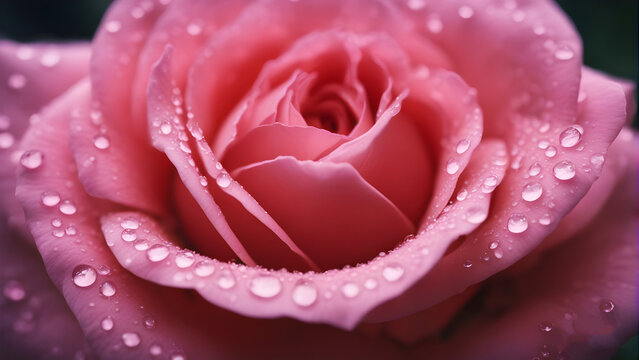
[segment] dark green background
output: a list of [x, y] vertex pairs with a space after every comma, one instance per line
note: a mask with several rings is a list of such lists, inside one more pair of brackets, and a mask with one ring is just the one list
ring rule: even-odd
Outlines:
[[[573, 20], [584, 41], [584, 60], [585, 64], [608, 73], [637, 81], [637, 68], [638, 64], [637, 51], [637, 16], [638, 0], [558, 0], [558, 2]], [[0, 37], [23, 41], [79, 39], [91, 39], [105, 10], [112, 0], [0, 0]], [[615, 360], [638, 359], [637, 336], [621, 349]]]

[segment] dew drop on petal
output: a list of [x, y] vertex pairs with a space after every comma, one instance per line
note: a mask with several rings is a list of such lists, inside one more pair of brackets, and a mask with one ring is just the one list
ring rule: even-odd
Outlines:
[[134, 248], [139, 251], [143, 251], [147, 250], [150, 246], [149, 241], [145, 239], [139, 239], [134, 242]]
[[51, 50], [49, 51], [48, 51], [41, 57], [40, 62], [42, 66], [50, 68], [56, 66], [61, 60], [61, 56], [59, 52], [55, 50]]
[[136, 347], [141, 343], [141, 339], [139, 334], [135, 332], [126, 332], [122, 334], [121, 338], [124, 345], [130, 348], [132, 348]]
[[58, 205], [61, 199], [59, 193], [55, 192], [43, 192], [41, 195], [41, 201], [44, 206], [51, 207]]
[[27, 81], [26, 77], [22, 74], [14, 73], [16, 74], [11, 74], [7, 80], [7, 83], [10, 88], [17, 90], [21, 89], [25, 87], [27, 83]]
[[495, 258], [500, 259], [503, 257], [503, 253], [502, 249], [496, 249], [494, 253]]
[[583, 130], [580, 126], [576, 125], [575, 126], [571, 126], [566, 129], [559, 135], [560, 145], [565, 148], [573, 147], [579, 143], [583, 134]]
[[456, 151], [458, 154], [462, 154], [466, 152], [470, 147], [470, 141], [466, 139], [463, 139], [458, 143], [456, 147]]
[[294, 288], [291, 295], [294, 303], [302, 307], [306, 307], [310, 306], [315, 303], [318, 297], [318, 292], [316, 287], [312, 283], [304, 281], [297, 284]]
[[232, 273], [228, 270], [223, 270], [220, 275], [220, 276], [217, 280], [217, 284], [220, 288], [225, 289], [229, 289], [235, 286], [236, 282], [235, 278]]
[[100, 265], [97, 270], [100, 275], [108, 275], [111, 273], [111, 269], [106, 265]]
[[490, 175], [492, 176], [489, 176], [485, 179], [484, 180], [481, 187], [481, 191], [484, 193], [490, 193], [494, 191], [496, 186], [498, 182], [498, 180], [496, 176]]
[[92, 267], [86, 264], [82, 264], [75, 267], [72, 272], [72, 281], [76, 286], [81, 287], [88, 287], [94, 284], [97, 278], [97, 274], [96, 270]]
[[194, 272], [197, 276], [202, 277], [210, 276], [215, 270], [214, 264], [209, 261], [205, 260], [197, 263], [194, 268]]
[[15, 302], [23, 300], [26, 296], [26, 292], [22, 284], [15, 280], [9, 280], [5, 285], [3, 289], [3, 293], [6, 298], [10, 300]]
[[169, 254], [169, 249], [167, 246], [160, 244], [156, 244], [152, 246], [147, 250], [146, 255], [149, 261], [154, 262], [158, 262], [163, 260], [167, 258]]
[[184, 354], [177, 352], [179, 353], [173, 353], [170, 358], [170, 360], [186, 360], [186, 356]]
[[550, 158], [554, 157], [557, 153], [557, 148], [554, 146], [549, 146], [545, 151], [545, 155], [549, 158]]
[[530, 166], [528, 174], [533, 177], [539, 175], [541, 171], [541, 165], [538, 163], [534, 163]]
[[186, 30], [189, 35], [194, 36], [200, 35], [202, 32], [202, 27], [198, 24], [194, 23], [190, 23], [189, 25], [188, 23]]
[[488, 212], [484, 209], [480, 207], [474, 207], [467, 210], [466, 215], [466, 221], [473, 224], [478, 224], [483, 222], [487, 218], [488, 214]]
[[375, 289], [378, 285], [378, 284], [377, 280], [370, 278], [372, 279], [367, 279], [364, 283], [364, 287], [369, 290], [371, 290]]
[[576, 172], [574, 164], [569, 161], [566, 160], [558, 162], [554, 167], [553, 170], [555, 178], [562, 180], [569, 180], [575, 177]]
[[610, 299], [604, 299], [600, 301], [599, 308], [602, 312], [607, 313], [609, 313], [613, 311], [615, 307], [615, 306], [614, 302]]
[[110, 141], [108, 137], [104, 135], [100, 134], [101, 135], [96, 135], [93, 140], [93, 143], [96, 148], [102, 150], [108, 149], [110, 145]]
[[346, 282], [348, 283], [343, 284], [341, 288], [341, 291], [343, 295], [347, 298], [353, 298], [357, 296], [359, 294], [360, 290], [357, 284], [350, 282]]
[[429, 31], [434, 34], [437, 34], [443, 31], [443, 23], [440, 17], [436, 15], [432, 14], [434, 15], [429, 15], [426, 20], [426, 26]]
[[449, 159], [446, 165], [446, 172], [451, 175], [455, 174], [459, 170], [460, 166], [458, 161], [454, 159]]
[[231, 177], [225, 172], [223, 172], [219, 174], [216, 179], [217, 184], [222, 188], [227, 188], [231, 183]]
[[130, 218], [125, 218], [120, 224], [123, 229], [130, 229], [134, 230], [139, 228], [140, 224], [136, 219]]
[[106, 23], [105, 26], [106, 31], [111, 32], [109, 33], [114, 33], [119, 32], [122, 26], [121, 22], [120, 22], [116, 20], [113, 20]]
[[459, 16], [463, 18], [464, 19], [468, 19], [474, 16], [474, 9], [471, 7], [466, 5], [459, 7], [458, 12]]
[[554, 55], [556, 59], [563, 60], [568, 60], [572, 59], [575, 55], [574, 51], [568, 46], [566, 45], [562, 45], [564, 46], [560, 46], [557, 50], [556, 49]]
[[397, 264], [392, 264], [394, 265], [389, 265], [385, 267], [382, 271], [382, 275], [385, 280], [391, 282], [395, 282], [399, 280], [403, 275], [404, 273], [404, 268]]
[[14, 136], [11, 133], [5, 132], [1, 133], [0, 134], [0, 149], [7, 149], [13, 146], [15, 142]]
[[162, 354], [163, 350], [161, 345], [157, 344], [152, 344], [149, 348], [149, 354], [153, 356], [158, 356]]
[[131, 242], [137, 239], [137, 235], [135, 230], [129, 228], [125, 228], [122, 232], [121, 234], [121, 238], [122, 240], [127, 242]]
[[539, 326], [542, 332], [549, 332], [553, 330], [553, 326], [552, 322], [548, 321], [542, 321]]
[[191, 266], [195, 261], [195, 257], [193, 253], [191, 252], [186, 251], [182, 251], [177, 253], [175, 258], [175, 262], [178, 268], [187, 268]]
[[107, 281], [103, 283], [100, 287], [100, 292], [102, 296], [109, 297], [115, 295], [116, 291], [115, 287], [112, 283]]
[[156, 323], [155, 319], [154, 319], [150, 317], [146, 317], [143, 322], [144, 322], [144, 324], [145, 328], [150, 329], [154, 328]]
[[544, 225], [549, 225], [552, 221], [552, 220], [549, 214], [544, 214], [539, 220], [539, 224]]
[[490, 243], [489, 246], [490, 249], [493, 250], [497, 248], [499, 244], [497, 241], [494, 241]]
[[463, 263], [463, 267], [466, 268], [471, 268], [473, 264], [471, 260], [465, 260]]
[[281, 292], [282, 286], [280, 280], [272, 276], [265, 275], [263, 276], [258, 276], [252, 279], [250, 283], [249, 288], [250, 292], [257, 296], [261, 298], [271, 298], [277, 295]]
[[508, 220], [507, 227], [510, 232], [515, 234], [522, 233], [527, 230], [528, 226], [528, 222], [526, 217], [524, 215], [518, 214], [512, 214], [509, 218]]
[[37, 150], [28, 150], [23, 153], [20, 159], [20, 164], [26, 169], [30, 170], [34, 170], [40, 167], [43, 163], [44, 157], [43, 153]]
[[164, 123], [160, 126], [160, 130], [162, 134], [167, 135], [171, 133], [172, 129], [172, 127], [170, 123]]
[[105, 331], [109, 331], [113, 329], [114, 325], [114, 321], [112, 317], [111, 316], [107, 316], [101, 320], [101, 328]]
[[408, 0], [407, 5], [409, 9], [417, 11], [423, 9], [426, 5], [426, 4], [425, 0]]
[[527, 184], [526, 184], [523, 189], [521, 195], [524, 200], [530, 202], [534, 201], [540, 198], [543, 193], [543, 188], [541, 184], [537, 182], [531, 182]]
[[592, 165], [599, 166], [603, 165], [605, 159], [603, 154], [595, 154], [590, 158], [590, 162]]

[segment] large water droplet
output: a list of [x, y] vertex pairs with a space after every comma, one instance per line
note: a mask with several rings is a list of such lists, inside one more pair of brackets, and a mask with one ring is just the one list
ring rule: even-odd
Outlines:
[[443, 23], [441, 19], [438, 15], [432, 14], [427, 17], [426, 22], [426, 26], [429, 31], [434, 34], [436, 34], [440, 33], [443, 29]]
[[110, 142], [109, 138], [105, 135], [99, 134], [101, 135], [96, 135], [93, 140], [93, 143], [96, 148], [102, 150], [108, 149], [110, 146]]
[[95, 269], [89, 265], [83, 264], [75, 267], [72, 272], [72, 281], [76, 286], [81, 287], [88, 287], [94, 284], [97, 278], [97, 273]]
[[524, 215], [518, 214], [512, 214], [509, 218], [507, 225], [508, 230], [512, 233], [519, 234], [517, 233], [522, 233], [527, 230], [528, 226], [528, 222], [526, 217]]
[[171, 133], [172, 129], [172, 127], [170, 123], [164, 123], [160, 126], [160, 130], [162, 134], [167, 135]]
[[581, 139], [583, 132], [583, 128], [577, 125], [571, 126], [566, 129], [559, 135], [560, 145], [565, 148], [573, 147], [578, 144]]
[[150, 246], [149, 241], [145, 239], [139, 239], [134, 242], [134, 248], [139, 251], [143, 251], [147, 250]]
[[460, 190], [456, 197], [456, 198], [458, 201], [462, 201], [466, 199], [468, 195], [468, 191], [464, 189]]
[[22, 284], [15, 280], [9, 280], [5, 285], [3, 289], [3, 293], [6, 298], [10, 300], [15, 302], [23, 300], [26, 296], [26, 292]]
[[530, 166], [529, 171], [529, 175], [533, 177], [539, 175], [542, 169], [540, 164], [538, 163], [534, 163]]
[[224, 172], [223, 172], [219, 174], [216, 179], [217, 184], [222, 188], [224, 188], [228, 187], [231, 183], [231, 178], [228, 173]]
[[196, 23], [190, 23], [189, 25], [188, 23], [186, 30], [188, 34], [192, 36], [196, 36], [202, 33], [202, 26]]
[[39, 168], [43, 163], [44, 156], [43, 153], [37, 150], [28, 150], [23, 153], [20, 159], [20, 164], [26, 169], [33, 170]]
[[343, 284], [341, 288], [341, 291], [343, 295], [347, 298], [353, 298], [357, 296], [359, 294], [360, 290], [357, 284], [350, 282], [346, 282], [348, 283]]
[[575, 55], [574, 51], [568, 46], [566, 45], [562, 45], [564, 46], [560, 46], [557, 50], [556, 49], [554, 55], [556, 59], [563, 60], [568, 60], [572, 59]]
[[111, 316], [107, 316], [101, 320], [101, 328], [105, 331], [109, 331], [113, 329], [114, 325], [114, 321], [112, 317]]
[[187, 268], [191, 266], [195, 261], [195, 257], [193, 253], [188, 251], [181, 251], [176, 254], [175, 261], [177, 267], [182, 268]]
[[76, 213], [77, 209], [75, 205], [72, 201], [68, 200], [66, 200], [59, 204], [59, 211], [62, 213], [66, 215], [72, 215]]
[[549, 146], [545, 151], [545, 155], [549, 158], [556, 156], [557, 152], [557, 148], [554, 146]]
[[149, 348], [149, 354], [153, 356], [158, 356], [162, 354], [163, 350], [161, 345], [157, 344], [152, 344]]
[[316, 302], [318, 296], [318, 292], [316, 288], [313, 284], [309, 282], [304, 281], [297, 284], [294, 288], [292, 292], [292, 299], [294, 303], [300, 306], [305, 307], [310, 306]]
[[564, 160], [556, 164], [553, 169], [554, 175], [557, 179], [562, 180], [569, 180], [575, 177], [576, 172], [574, 164], [570, 161]]
[[169, 249], [167, 246], [160, 244], [155, 244], [148, 249], [146, 253], [147, 258], [152, 262], [159, 262], [167, 258], [169, 254]]
[[469, 149], [470, 145], [471, 144], [469, 140], [465, 139], [459, 141], [456, 148], [456, 152], [459, 154], [463, 154], [464, 153]]
[[471, 7], [466, 5], [459, 7], [458, 12], [459, 16], [463, 18], [464, 19], [468, 19], [474, 16], [474, 9]]
[[605, 159], [603, 154], [594, 154], [590, 159], [590, 163], [598, 167], [604, 164]]
[[526, 184], [523, 189], [521, 195], [524, 200], [530, 202], [534, 201], [540, 198], [543, 192], [543, 188], [541, 184], [537, 182], [531, 182], [527, 184]]
[[486, 178], [483, 182], [481, 187], [481, 191], [484, 193], [490, 193], [494, 191], [498, 182], [498, 178], [495, 176], [491, 175]]
[[27, 81], [26, 77], [22, 74], [20, 74], [16, 73], [9, 76], [7, 83], [10, 88], [17, 90], [21, 89], [25, 87], [27, 83]]
[[393, 264], [385, 267], [382, 271], [382, 275], [384, 279], [390, 282], [394, 282], [399, 280], [403, 275], [404, 273], [404, 269], [398, 264]]
[[249, 290], [255, 295], [262, 298], [271, 298], [277, 295], [281, 292], [282, 285], [280, 281], [276, 278], [272, 276], [264, 275], [266, 276], [259, 276], [252, 279], [249, 286]]
[[487, 218], [488, 212], [484, 209], [480, 207], [474, 207], [467, 210], [466, 215], [466, 221], [473, 224], [478, 224], [482, 222]]
[[417, 11], [423, 9], [426, 5], [426, 1], [424, 0], [408, 0], [407, 5], [409, 9]]
[[217, 283], [220, 288], [225, 289], [229, 289], [235, 286], [236, 282], [235, 278], [233, 275], [230, 271], [225, 269], [221, 272], [220, 276], [217, 280]]
[[13, 146], [15, 142], [14, 136], [11, 133], [5, 132], [1, 133], [0, 134], [0, 149], [7, 149]]
[[127, 228], [123, 230], [121, 234], [121, 239], [126, 242], [130, 242], [136, 240], [137, 238], [136, 230]]
[[367, 279], [364, 283], [364, 287], [369, 290], [371, 290], [375, 289], [378, 285], [378, 283], [376, 279], [370, 278], [371, 279]]
[[460, 166], [458, 161], [455, 159], [451, 159], [447, 161], [446, 168], [446, 172], [451, 175], [455, 174], [459, 170]]
[[120, 224], [123, 229], [130, 229], [134, 230], [139, 228], [140, 224], [138, 220], [131, 218], [126, 218], [121, 221], [121, 224]]
[[58, 51], [54, 50], [50, 50], [43, 54], [40, 60], [41, 65], [45, 67], [51, 68], [57, 65], [61, 60], [61, 55]]
[[197, 263], [194, 268], [194, 273], [198, 276], [203, 277], [210, 276], [215, 270], [214, 264], [207, 260], [205, 260]]
[[105, 25], [105, 28], [107, 32], [114, 33], [119, 32], [122, 26], [121, 22], [120, 22], [116, 20], [110, 20], [112, 21], [108, 21]]
[[141, 339], [139, 334], [135, 332], [126, 332], [122, 334], [121, 338], [124, 345], [130, 348], [132, 348], [136, 347], [141, 343]]
[[59, 193], [55, 192], [43, 192], [41, 195], [41, 200], [42, 204], [48, 207], [53, 207], [59, 204], [59, 203], [61, 199]]
[[110, 282], [106, 281], [100, 287], [100, 292], [102, 296], [109, 297], [115, 295], [116, 291], [116, 289], [114, 285]]
[[549, 214], [544, 214], [539, 220], [539, 224], [544, 225], [549, 225], [552, 221], [552, 220]]
[[602, 312], [607, 313], [609, 313], [613, 311], [615, 307], [615, 306], [614, 302], [610, 299], [604, 299], [600, 301], [599, 308]]

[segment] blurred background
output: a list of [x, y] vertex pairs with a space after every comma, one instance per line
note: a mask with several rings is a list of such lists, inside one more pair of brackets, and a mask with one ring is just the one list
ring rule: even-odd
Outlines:
[[[638, 0], [556, 0], [574, 22], [583, 39], [585, 64], [613, 75], [637, 81], [638, 55]], [[0, 0], [0, 38], [7, 38], [20, 41], [34, 41], [87, 40], [91, 39], [106, 9], [112, 1], [108, 0]], [[624, 346], [614, 358], [615, 360], [638, 359], [637, 336]], [[633, 127], [638, 128], [636, 115]]]

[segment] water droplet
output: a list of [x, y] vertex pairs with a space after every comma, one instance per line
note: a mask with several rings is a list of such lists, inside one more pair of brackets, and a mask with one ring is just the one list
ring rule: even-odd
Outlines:
[[357, 284], [350, 282], [349, 282], [342, 285], [341, 290], [342, 294], [347, 298], [353, 298], [357, 296], [359, 294], [360, 290]]
[[62, 221], [58, 218], [53, 218], [51, 222], [52, 226], [56, 227], [60, 227], [62, 225]]
[[426, 26], [429, 31], [434, 34], [438, 34], [439, 33], [443, 30], [443, 23], [441, 19], [438, 15], [429, 15], [426, 20]]
[[488, 216], [488, 212], [484, 209], [480, 207], [474, 207], [467, 210], [466, 215], [466, 221], [473, 224], [478, 224], [483, 222], [487, 217]]
[[208, 181], [206, 177], [204, 176], [200, 176], [200, 184], [204, 187], [208, 186]]
[[93, 143], [96, 148], [102, 150], [108, 149], [110, 145], [110, 141], [108, 137], [100, 134], [101, 135], [96, 135], [93, 140]]
[[121, 239], [126, 242], [130, 242], [135, 240], [137, 239], [137, 235], [135, 230], [127, 228], [123, 230], [121, 234]]
[[184, 354], [180, 353], [175, 353], [171, 355], [170, 360], [186, 360], [186, 356]]
[[215, 270], [214, 264], [207, 260], [205, 260], [197, 263], [194, 268], [194, 272], [197, 276], [204, 277], [210, 276]]
[[425, 0], [408, 0], [407, 5], [409, 9], [417, 11], [423, 9], [426, 5], [426, 4]]
[[453, 159], [451, 159], [447, 161], [446, 168], [446, 172], [451, 175], [455, 174], [459, 170], [460, 166], [457, 160]]
[[528, 174], [533, 177], [539, 175], [542, 169], [539, 163], [534, 163], [530, 166]]
[[123, 229], [130, 229], [134, 230], [139, 228], [140, 224], [136, 219], [131, 218], [127, 218], [123, 220], [122, 220], [121, 224], [120, 224]]
[[156, 323], [155, 319], [154, 319], [150, 317], [146, 317], [144, 320], [144, 324], [145, 328], [150, 329], [154, 328]]
[[272, 276], [259, 276], [252, 279], [249, 286], [249, 290], [255, 295], [262, 298], [271, 298], [279, 294], [281, 291], [282, 286], [280, 281], [276, 278]]
[[497, 241], [494, 241], [490, 243], [489, 246], [490, 249], [493, 250], [497, 248], [499, 244]]
[[508, 222], [507, 227], [510, 232], [515, 234], [522, 233], [527, 230], [528, 226], [528, 222], [526, 217], [524, 215], [518, 214], [512, 214], [509, 218]]
[[100, 292], [102, 296], [109, 297], [115, 295], [116, 291], [115, 287], [112, 283], [107, 281], [103, 283], [100, 287]]
[[530, 202], [534, 201], [540, 198], [543, 192], [543, 188], [541, 184], [537, 182], [531, 182], [527, 184], [526, 184], [523, 189], [521, 195], [524, 200]]
[[22, 74], [21, 74], [15, 73], [17, 74], [11, 74], [8, 79], [7, 82], [8, 86], [13, 89], [17, 90], [21, 89], [25, 87], [27, 83], [27, 81], [26, 77]]
[[9, 280], [5, 285], [3, 289], [3, 293], [6, 298], [10, 300], [15, 302], [23, 300], [26, 296], [26, 292], [22, 284], [15, 280]]
[[546, 33], [546, 29], [543, 25], [539, 24], [538, 24], [533, 27], [533, 33], [536, 35], [542, 35]]
[[313, 284], [309, 282], [304, 281], [297, 284], [294, 288], [292, 292], [292, 299], [294, 303], [300, 306], [304, 307], [308, 307], [315, 303], [318, 297], [318, 292], [316, 288]]
[[223, 270], [220, 275], [221, 276], [217, 279], [217, 283], [220, 288], [225, 289], [229, 289], [235, 286], [236, 281], [235, 278], [232, 273], [228, 270]]
[[553, 169], [554, 175], [557, 179], [562, 180], [569, 180], [575, 177], [576, 172], [574, 164], [569, 161], [565, 160], [556, 164]]
[[498, 182], [498, 177], [494, 176], [491, 175], [484, 180], [480, 190], [484, 193], [490, 193], [495, 190], [495, 188]]
[[15, 140], [12, 134], [7, 132], [2, 132], [4, 133], [0, 133], [0, 149], [7, 149], [11, 147], [12, 147], [15, 142]]
[[55, 50], [50, 50], [43, 54], [43, 55], [40, 60], [41, 65], [42, 65], [49, 68], [56, 66], [61, 60], [61, 56], [59, 52]]
[[23, 153], [20, 159], [20, 163], [25, 169], [34, 170], [38, 168], [42, 165], [44, 157], [43, 153], [37, 150], [28, 150]]
[[160, 126], [160, 130], [162, 134], [167, 135], [171, 133], [172, 129], [172, 127], [170, 123], [164, 123]]
[[56, 229], [52, 231], [53, 236], [59, 238], [63, 237], [65, 233], [64, 230], [60, 229]]
[[86, 264], [82, 264], [75, 267], [72, 272], [72, 280], [75, 285], [82, 288], [90, 286], [94, 284], [97, 278], [97, 274], [94, 268]]
[[473, 264], [471, 260], [468, 259], [463, 262], [463, 267], [468, 268], [472, 267]]
[[193, 253], [191, 252], [185, 251], [181, 251], [176, 254], [175, 261], [177, 267], [182, 268], [187, 268], [191, 266], [195, 261], [195, 257]]
[[378, 284], [377, 280], [370, 278], [372, 279], [367, 279], [364, 283], [364, 287], [369, 290], [371, 290], [375, 289], [378, 285]]
[[603, 154], [594, 154], [590, 159], [590, 163], [596, 166], [601, 166], [604, 162], [605, 159]]
[[394, 265], [389, 265], [385, 267], [382, 271], [382, 275], [384, 279], [390, 282], [394, 282], [399, 280], [403, 275], [404, 274], [404, 270], [401, 266], [397, 264], [392, 264]]
[[471, 7], [466, 5], [459, 7], [458, 12], [459, 16], [463, 18], [464, 19], [468, 19], [474, 16], [474, 9]]
[[108, 275], [111, 273], [111, 269], [106, 265], [100, 265], [97, 270], [100, 275]]
[[70, 225], [65, 229], [65, 233], [70, 236], [73, 236], [77, 234], [77, 230], [74, 226]]
[[539, 223], [542, 225], [549, 225], [552, 221], [552, 220], [549, 214], [545, 214], [539, 219]]
[[458, 154], [462, 154], [466, 152], [470, 147], [470, 141], [466, 139], [463, 139], [457, 144], [456, 151]]
[[542, 149], [546, 149], [548, 148], [550, 144], [549, 141], [545, 140], [540, 140], [538, 143], [538, 148]]
[[563, 60], [569, 60], [573, 58], [575, 54], [573, 50], [568, 46], [566, 45], [562, 45], [564, 46], [560, 46], [557, 50], [556, 49], [554, 55], [556, 59]]
[[524, 21], [526, 17], [526, 13], [520, 10], [517, 10], [513, 12], [512, 18], [514, 22], [519, 23]]
[[21, 60], [25, 61], [30, 60], [34, 57], [35, 51], [32, 47], [28, 46], [20, 46], [16, 51], [16, 57]]
[[553, 327], [553, 323], [549, 321], [542, 321], [539, 326], [542, 332], [548, 332], [552, 331]]
[[550, 146], [546, 149], [545, 154], [548, 158], [550, 158], [554, 157], [557, 153], [557, 148], [554, 146]]
[[105, 331], [109, 331], [113, 329], [114, 325], [114, 321], [112, 317], [111, 316], [107, 316], [101, 320], [101, 328]]
[[141, 339], [138, 333], [134, 332], [127, 332], [122, 334], [121, 338], [124, 345], [130, 348], [133, 348], [137, 346], [141, 343]]
[[146, 253], [147, 258], [152, 262], [158, 262], [163, 260], [167, 258], [169, 254], [169, 249], [167, 246], [160, 244], [155, 244], [148, 249]]
[[111, 33], [115, 33], [121, 30], [122, 25], [121, 22], [120, 22], [116, 20], [111, 20], [105, 24], [105, 30]]
[[500, 259], [503, 257], [503, 250], [501, 249], [496, 249], [494, 253], [495, 258]]
[[571, 126], [566, 129], [559, 135], [560, 145], [565, 148], [573, 147], [578, 144], [581, 139], [583, 132], [583, 128], [577, 125]]
[[227, 188], [231, 183], [231, 178], [228, 173], [224, 172], [223, 172], [219, 174], [216, 179], [217, 184], [222, 188]]
[[188, 23], [186, 30], [189, 35], [194, 36], [200, 35], [202, 32], [202, 27], [198, 24], [194, 23], [190, 23], [189, 25]]
[[462, 201], [466, 199], [468, 195], [468, 194], [467, 190], [463, 189], [457, 194], [456, 198], [458, 201]]
[[149, 348], [149, 354], [153, 356], [158, 356], [162, 354], [163, 350], [160, 344], [152, 344]]
[[604, 299], [600, 301], [599, 308], [602, 312], [607, 313], [609, 313], [613, 311], [615, 307], [615, 306], [614, 302], [610, 299]]
[[134, 242], [134, 248], [139, 251], [143, 251], [147, 250], [150, 246], [149, 241], [145, 239], [139, 239]]

